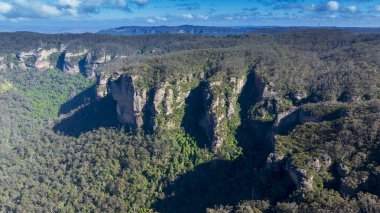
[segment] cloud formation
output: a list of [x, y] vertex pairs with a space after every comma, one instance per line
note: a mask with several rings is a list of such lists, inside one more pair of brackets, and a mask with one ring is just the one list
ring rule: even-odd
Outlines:
[[333, 11], [338, 11], [340, 7], [340, 3], [336, 1], [329, 1], [327, 4], [327, 6], [328, 10]]
[[352, 6], [348, 6], [346, 9], [352, 13], [354, 13], [358, 12], [358, 8], [354, 5], [350, 5]]
[[0, 2], [0, 14], [4, 14], [8, 13], [12, 10], [13, 6], [11, 4], [4, 2]]
[[11, 20], [18, 20], [38, 18], [48, 18], [69, 16], [85, 16], [91, 14], [98, 13], [105, 9], [117, 10], [130, 12], [130, 6], [136, 5], [140, 7], [145, 5], [149, 3], [149, 0], [49, 0], [0, 0], [0, 14], [3, 18]]
[[187, 14], [182, 14], [182, 17], [185, 19], [191, 20], [195, 17], [191, 14], [189, 13]]
[[7, 21], [20, 22], [27, 20], [49, 21], [54, 22], [58, 20], [62, 22], [69, 21], [87, 20], [96, 22], [102, 20], [113, 20], [110, 24], [118, 20], [123, 24], [127, 22], [133, 24], [166, 24], [170, 25], [185, 24], [226, 25], [238, 25], [242, 26], [257, 25], [274, 25], [286, 23], [295, 24], [311, 25], [335, 23], [331, 20], [339, 20], [345, 24], [347, 20], [352, 20], [352, 23], [367, 23], [367, 19], [375, 23], [380, 23], [380, 7], [379, 0], [257, 0], [213, 1], [185, 0], [158, 0], [154, 1], [146, 0], [0, 0], [0, 24]]
[[132, 0], [132, 2], [133, 2], [140, 5], [144, 5], [148, 3], [150, 1], [148, 0]]
[[188, 11], [199, 10], [201, 8], [199, 3], [197, 2], [193, 2], [195, 3], [185, 3], [177, 4], [176, 7], [182, 10], [190, 10]]

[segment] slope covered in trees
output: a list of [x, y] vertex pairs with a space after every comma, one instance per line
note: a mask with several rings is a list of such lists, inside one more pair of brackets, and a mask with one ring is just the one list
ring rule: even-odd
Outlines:
[[0, 33], [0, 209], [4, 211], [105, 211], [128, 212], [136, 211], [181, 212], [286, 212], [290, 211], [309, 212], [320, 210], [350, 212], [378, 212], [380, 201], [379, 160], [380, 152], [380, 61], [380, 36], [376, 34], [363, 35], [323, 29], [295, 31], [274, 35], [253, 35], [218, 37], [179, 35], [156, 35], [128, 37], [86, 34], [80, 35], [46, 35], [30, 33]]

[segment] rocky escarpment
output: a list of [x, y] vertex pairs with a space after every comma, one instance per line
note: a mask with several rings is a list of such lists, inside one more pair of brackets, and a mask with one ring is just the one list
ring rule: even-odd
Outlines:
[[66, 73], [74, 74], [81, 73], [87, 77], [94, 77], [98, 68], [103, 64], [112, 60], [113, 59], [122, 56], [116, 56], [109, 54], [102, 50], [89, 50], [85, 49], [79, 50], [73, 50], [69, 49], [64, 45], [60, 45], [60, 47], [46, 48], [40, 48], [28, 51], [22, 51], [16, 54], [4, 55], [0, 56], [0, 70], [18, 68], [22, 70], [30, 69], [45, 70], [56, 68]]
[[141, 129], [153, 131], [161, 129], [172, 129], [181, 125], [181, 119], [184, 115], [185, 101], [190, 92], [191, 88], [197, 84], [198, 80], [192, 78], [192, 76], [185, 76], [175, 81], [170, 81], [159, 83], [156, 85], [148, 85], [145, 79], [141, 75], [121, 74], [116, 72], [111, 75], [107, 74], [103, 74], [99, 76], [97, 86], [97, 98], [101, 99], [110, 94], [117, 103], [117, 111], [120, 123], [130, 126], [133, 130]]
[[[312, 143], [307, 146], [318, 146], [311, 141], [308, 137], [298, 140], [299, 134], [307, 134], [307, 130], [302, 126], [320, 126], [320, 128], [328, 128], [328, 124], [347, 119], [351, 114], [348, 109], [348, 104], [344, 103], [330, 102], [323, 103], [312, 103], [289, 108], [281, 113], [275, 114], [271, 131], [273, 136], [274, 147], [273, 152], [269, 157], [274, 156], [278, 156], [276, 161], [270, 160], [273, 158], [268, 158], [267, 163], [267, 167], [271, 168], [280, 164], [280, 168], [288, 173], [297, 189], [311, 191], [321, 186], [324, 182], [338, 188], [342, 194], [351, 195], [356, 193], [359, 188], [364, 188], [368, 178], [368, 174], [360, 173], [351, 173], [349, 168], [346, 163], [339, 163], [334, 166], [330, 150], [329, 154], [325, 149], [329, 149], [328, 145], [321, 146], [315, 153], [308, 153], [308, 150], [302, 151], [305, 145], [302, 143]], [[330, 134], [330, 132], [324, 132], [317, 140], [327, 143], [329, 139], [325, 139], [326, 135]], [[365, 156], [354, 161], [362, 162]], [[332, 175], [330, 171], [337, 171]], [[335, 131], [339, 131], [338, 127]], [[334, 177], [336, 182], [333, 181]], [[301, 140], [297, 142], [294, 141]]]
[[26, 52], [21, 52], [17, 54], [18, 64], [18, 65], [21, 69], [34, 68], [41, 70], [45, 70], [51, 68], [55, 66], [54, 62], [49, 57], [58, 52], [58, 48], [46, 49], [39, 48], [39, 49]]
[[215, 81], [207, 82], [205, 87], [203, 91], [203, 100], [205, 111], [199, 122], [202, 129], [210, 141], [212, 141], [212, 146], [215, 152], [224, 144], [228, 136], [229, 132], [234, 131], [233, 126], [237, 126], [240, 122], [237, 114], [238, 108], [237, 99], [239, 96], [245, 83], [246, 78], [236, 79], [238, 78], [231, 78], [225, 81]]
[[185, 108], [188, 107], [187, 98], [193, 89], [197, 87], [201, 88], [202, 94], [197, 104], [203, 104], [205, 109], [197, 122], [200, 127], [202, 132], [206, 135], [214, 151], [217, 152], [225, 144], [229, 133], [233, 134], [240, 121], [237, 100], [246, 80], [245, 76], [241, 78], [231, 77], [221, 80], [203, 79], [193, 74], [178, 77], [174, 80], [168, 80], [157, 83], [153, 85], [147, 85], [145, 80], [142, 76], [127, 74], [120, 74], [116, 72], [111, 75], [104, 74], [99, 77], [97, 87], [97, 96], [101, 99], [110, 94], [117, 103], [117, 111], [120, 122], [129, 126], [135, 129], [142, 129], [155, 131], [165, 129], [179, 128], [182, 124], [183, 119], [185, 115]]
[[138, 80], [138, 76], [124, 75], [120, 76], [117, 80], [110, 82], [110, 91], [114, 99], [117, 103], [117, 107], [116, 109], [118, 116], [120, 122], [128, 125], [134, 129], [142, 128], [143, 122], [143, 109], [147, 101], [147, 90], [143, 89], [138, 89], [136, 81]]
[[71, 51], [63, 50], [61, 54], [61, 58], [63, 58], [62, 63], [61, 61], [62, 64], [57, 66], [60, 66], [63, 72], [69, 73], [71, 74], [80, 73], [81, 69], [80, 65], [81, 60], [85, 57], [85, 55], [88, 51], [89, 50], [85, 50], [78, 52], [69, 52]]
[[227, 144], [236, 143], [235, 138], [236, 130], [241, 121], [241, 104], [238, 100], [240, 96], [244, 96], [243, 90], [252, 91], [251, 109], [249, 115], [251, 134], [256, 136], [254, 138], [267, 146], [271, 147], [272, 155], [278, 157], [268, 161], [266, 167], [277, 172], [286, 172], [295, 185], [297, 189], [312, 191], [315, 185], [315, 173], [331, 166], [331, 158], [327, 156], [318, 156], [310, 160], [307, 167], [300, 165], [297, 156], [281, 156], [276, 149], [276, 138], [278, 134], [287, 134], [297, 125], [312, 122], [318, 122], [328, 119], [332, 116], [334, 118], [345, 115], [345, 111], [341, 109], [331, 109], [330, 112], [325, 112], [321, 115], [303, 106], [294, 106], [286, 96], [282, 96], [271, 90], [271, 86], [257, 76], [250, 77], [246, 76], [238, 77], [214, 75], [208, 78], [193, 74], [178, 76], [172, 79], [168, 78], [155, 82], [151, 82], [138, 72], [121, 72], [103, 73], [99, 76], [97, 86], [97, 95], [100, 100], [109, 95], [115, 100], [118, 117], [119, 121], [134, 130], [142, 129], [152, 131], [168, 130], [182, 127], [185, 111], [195, 103], [188, 103], [188, 97], [193, 90], [200, 90], [200, 96], [195, 100], [197, 105], [202, 105], [196, 125], [200, 125], [199, 131], [205, 135], [214, 153], [219, 153]]
[[81, 63], [84, 63], [83, 71], [86, 77], [91, 77], [95, 76], [96, 73], [95, 73], [98, 68], [103, 64], [110, 61], [115, 57], [118, 57], [116, 56], [112, 56], [111, 54], [107, 54], [104, 50], [104, 52], [89, 51], [91, 52], [87, 52], [86, 56], [83, 62]]
[[99, 66], [103, 64], [112, 60], [115, 56], [110, 55], [103, 51], [90, 51], [85, 49], [81, 51], [77, 52], [73, 52], [65, 49], [61, 53], [61, 57], [60, 55], [61, 60], [58, 66], [62, 71], [73, 74], [77, 73], [81, 73], [87, 77], [94, 77]]
[[[311, 174], [308, 173], [311, 172], [305, 169], [301, 168], [300, 168], [296, 166], [292, 165], [292, 158], [288, 158], [286, 161], [285, 165], [285, 169], [288, 173], [295, 185], [296, 185], [297, 189], [307, 190], [309, 191], [313, 190], [313, 182], [314, 176]], [[315, 162], [318, 162], [319, 165], [319, 162], [317, 158]]]

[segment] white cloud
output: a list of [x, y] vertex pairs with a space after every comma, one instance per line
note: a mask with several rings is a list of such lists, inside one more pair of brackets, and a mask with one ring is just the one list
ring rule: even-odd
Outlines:
[[74, 16], [78, 16], [78, 10], [73, 8], [68, 8], [70, 9], [67, 9], [64, 11], [70, 15]]
[[354, 13], [358, 12], [358, 8], [354, 5], [350, 6], [348, 6], [347, 9], [348, 10], [353, 13]]
[[76, 8], [79, 7], [80, 3], [78, 0], [59, 0], [58, 3], [58, 5], [63, 6], [67, 6], [72, 8]]
[[45, 4], [41, 4], [39, 9], [42, 14], [40, 15], [49, 17], [54, 16], [60, 16], [62, 13], [62, 11], [57, 8], [57, 7]]
[[331, 1], [327, 3], [327, 8], [331, 11], [338, 11], [340, 7], [340, 3], [336, 1]]
[[156, 21], [155, 20], [150, 18], [150, 19], [145, 20], [149, 23], [156, 23]]
[[189, 19], [190, 20], [194, 18], [194, 16], [193, 15], [189, 13], [190, 14], [182, 14], [182, 17], [186, 19]]
[[5, 2], [0, 2], [0, 13], [3, 14], [9, 13], [12, 9], [14, 7], [10, 4]]
[[376, 5], [374, 8], [375, 10], [380, 12], [380, 5]]
[[[32, 19], [37, 18], [64, 17], [62, 16], [84, 16], [90, 14], [95, 14], [100, 12], [104, 9], [115, 10], [121, 10], [125, 12], [130, 12], [130, 5], [135, 4], [139, 6], [142, 6], [149, 3], [149, 0], [0, 0], [0, 15], [6, 20], [14, 20], [18, 21], [18, 18], [28, 18]], [[167, 21], [167, 18], [163, 17], [151, 18], [156, 21]]]
[[209, 19], [209, 16], [201, 15], [196, 16], [200, 19], [205, 20], [205, 21]]
[[18, 22], [32, 20], [29, 18], [22, 17], [18, 17], [16, 18], [10, 18], [9, 21], [12, 22], [17, 23]]
[[149, 1], [149, 0], [133, 0], [131, 1], [139, 5], [144, 5], [150, 2]]
[[118, 0], [117, 3], [118, 6], [122, 8], [128, 7], [127, 6], [126, 1], [124, 0]]
[[161, 21], [165, 21], [169, 20], [165, 17], [160, 17], [159, 16], [155, 17], [156, 20]]

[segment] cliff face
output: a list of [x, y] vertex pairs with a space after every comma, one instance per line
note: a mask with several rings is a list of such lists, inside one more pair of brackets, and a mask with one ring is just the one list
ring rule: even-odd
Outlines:
[[239, 116], [239, 109], [237, 100], [245, 83], [246, 77], [238, 78], [230, 78], [221, 80], [203, 79], [192, 75], [184, 76], [147, 86], [143, 77], [138, 75], [120, 74], [116, 72], [111, 75], [101, 75], [98, 80], [97, 89], [97, 94], [98, 98], [103, 98], [108, 95], [111, 95], [117, 103], [117, 111], [120, 122], [130, 126], [134, 129], [144, 128], [155, 131], [168, 129], [179, 128], [185, 115], [186, 108], [189, 104], [187, 99], [192, 90], [197, 87], [200, 87], [202, 95], [196, 104], [201, 104], [205, 110], [201, 114], [197, 123], [201, 127], [201, 131], [205, 134], [215, 153], [218, 152], [220, 148], [224, 145], [230, 133], [234, 132], [240, 121]]
[[61, 47], [47, 49], [41, 48], [28, 51], [22, 51], [16, 54], [12, 54], [0, 56], [0, 70], [19, 68], [23, 70], [30, 69], [45, 70], [55, 68], [57, 68], [66, 73], [74, 74], [81, 73], [90, 78], [95, 76], [98, 68], [103, 64], [110, 61], [114, 58], [122, 56], [114, 56], [103, 51], [91, 51], [86, 49], [73, 51], [69, 49], [64, 45], [59, 46]]
[[312, 191], [313, 189], [313, 181], [314, 177], [308, 170], [294, 166], [293, 164], [292, 166], [292, 158], [288, 158], [285, 165], [285, 169], [288, 173], [295, 185], [296, 185], [297, 189], [302, 190]]
[[97, 98], [101, 99], [110, 94], [117, 103], [117, 111], [120, 123], [129, 125], [133, 130], [141, 129], [144, 125], [145, 130], [172, 129], [181, 125], [181, 121], [176, 119], [175, 117], [180, 117], [184, 115], [185, 100], [190, 91], [184, 90], [183, 86], [193, 83], [187, 78], [180, 79], [179, 81], [173, 82], [164, 82], [154, 86], [147, 86], [145, 81], [141, 75], [120, 74], [116, 72], [110, 76], [106, 74], [99, 76], [97, 86]]
[[62, 51], [63, 57], [63, 67], [62, 65], [63, 72], [69, 73], [72, 74], [79, 73], [81, 70], [80, 64], [81, 60], [85, 57], [85, 54], [89, 51], [85, 50], [78, 52], [71, 52], [67, 50], [66, 49], [63, 53]]
[[49, 59], [50, 56], [59, 51], [55, 48], [47, 50], [43, 49], [41, 49], [25, 52], [21, 52], [17, 54], [18, 64], [18, 65], [21, 69], [34, 68], [40, 69], [43, 70], [48, 69], [52, 67], [51, 61]]
[[223, 81], [213, 81], [207, 82], [203, 92], [203, 100], [205, 111], [199, 122], [199, 123], [207, 137], [212, 143], [213, 152], [217, 152], [225, 142], [230, 131], [234, 131], [231, 126], [238, 126], [240, 121], [237, 112], [239, 111], [238, 106], [237, 100], [245, 83], [245, 77], [240, 79], [235, 78], [231, 78], [227, 80]]
[[88, 77], [94, 77], [96, 73], [95, 73], [97, 69], [101, 65], [112, 60], [113, 58], [113, 56], [104, 52], [97, 53], [93, 51], [91, 51], [87, 53], [83, 62], [84, 62], [84, 66], [83, 67], [85, 76]]
[[53, 67], [56, 65], [48, 58], [52, 55], [58, 52], [58, 50], [57, 48], [53, 48], [53, 49], [46, 50], [44, 49], [40, 49], [38, 52], [37, 50], [35, 66], [38, 70], [39, 69], [45, 70]]
[[139, 78], [136, 76], [127, 75], [123, 74], [116, 81], [112, 81], [110, 87], [110, 91], [112, 96], [117, 103], [117, 109], [118, 117], [120, 122], [129, 125], [134, 129], [142, 128], [143, 122], [143, 109], [147, 101], [147, 90], [143, 89], [138, 89], [136, 86], [136, 82]]

